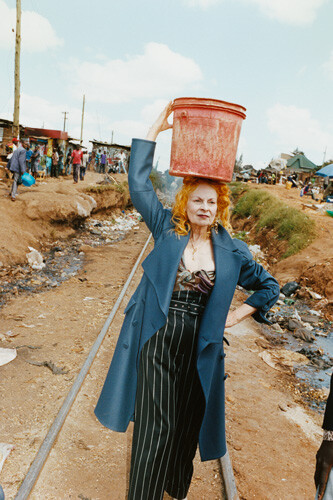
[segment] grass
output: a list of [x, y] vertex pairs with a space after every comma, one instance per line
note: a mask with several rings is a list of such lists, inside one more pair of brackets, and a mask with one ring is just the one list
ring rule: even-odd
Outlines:
[[85, 190], [88, 193], [102, 193], [108, 191], [116, 191], [122, 194], [125, 192], [128, 185], [126, 181], [125, 183], [113, 184], [99, 184], [95, 185], [87, 186]]
[[315, 225], [314, 221], [297, 209], [288, 206], [277, 198], [265, 191], [257, 190], [253, 189], [245, 192], [245, 194], [240, 196], [233, 210], [233, 215], [243, 218], [253, 217], [255, 226], [257, 231], [263, 228], [269, 228], [275, 231], [279, 239], [287, 241], [288, 245], [287, 249], [281, 258], [285, 258], [295, 254], [309, 245], [315, 236]]

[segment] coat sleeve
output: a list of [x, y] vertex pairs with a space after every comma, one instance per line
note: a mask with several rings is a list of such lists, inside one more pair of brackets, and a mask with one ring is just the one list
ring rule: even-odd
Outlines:
[[332, 373], [330, 387], [330, 391], [327, 402], [326, 407], [323, 425], [323, 428], [326, 430], [333, 431], [333, 375]]
[[234, 240], [242, 255], [243, 259], [242, 267], [239, 277], [238, 284], [247, 290], [255, 292], [244, 302], [247, 304], [257, 309], [257, 311], [253, 314], [253, 318], [260, 323], [270, 324], [270, 321], [266, 318], [266, 314], [278, 299], [280, 291], [278, 282], [259, 264], [254, 260], [246, 244], [239, 240]]
[[129, 187], [131, 199], [134, 206], [142, 216], [145, 222], [152, 233], [155, 241], [161, 233], [163, 227], [163, 223], [167, 215], [168, 211], [164, 209], [155, 192], [152, 184], [149, 178], [152, 169], [154, 153], [156, 145], [156, 142], [138, 139], [132, 139], [131, 153], [128, 176]]

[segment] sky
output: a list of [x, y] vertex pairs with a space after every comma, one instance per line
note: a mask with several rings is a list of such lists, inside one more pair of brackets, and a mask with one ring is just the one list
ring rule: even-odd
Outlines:
[[[27, 126], [63, 129], [64, 110], [68, 112], [66, 129], [71, 137], [80, 138], [82, 99], [85, 93], [84, 144], [89, 146], [92, 139], [111, 142], [112, 133], [115, 143], [129, 145], [132, 137], [144, 138], [149, 127], [169, 100], [184, 96], [214, 98], [239, 104], [247, 108], [247, 118], [243, 123], [237, 155], [243, 154], [243, 163], [261, 168], [282, 153], [288, 153], [299, 148], [318, 166], [325, 160], [333, 159], [333, 39], [332, 35], [333, 0], [140, 0], [111, 1], [107, 0], [22, 0], [21, 97], [20, 123]], [[16, 0], [0, 0], [0, 118], [13, 119], [15, 19]], [[155, 157], [161, 170], [168, 169], [172, 132], [167, 130], [158, 137]]]

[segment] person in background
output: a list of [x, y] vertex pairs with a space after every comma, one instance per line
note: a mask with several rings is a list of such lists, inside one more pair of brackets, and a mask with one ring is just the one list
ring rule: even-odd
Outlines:
[[74, 183], [78, 183], [80, 169], [82, 162], [82, 152], [81, 148], [78, 144], [72, 154], [73, 173], [73, 177]]
[[33, 152], [30, 145], [29, 144], [27, 151], [26, 152], [26, 156], [27, 170], [30, 174], [31, 168], [31, 159]]
[[32, 151], [31, 162], [31, 172], [34, 178], [37, 179], [38, 170], [40, 161], [40, 154], [38, 145], [36, 144], [33, 153]]
[[101, 156], [100, 171], [100, 173], [105, 173], [106, 159], [106, 151], [104, 151]]
[[88, 152], [85, 150], [82, 155], [82, 163], [80, 167], [80, 180], [83, 181], [85, 176], [86, 171], [89, 157]]
[[120, 171], [122, 170], [125, 174], [127, 173], [125, 165], [126, 165], [126, 155], [124, 151], [121, 151], [121, 152], [119, 156], [119, 163]]
[[65, 169], [65, 175], [70, 175], [71, 173], [71, 165], [72, 155], [72, 151], [69, 147], [69, 149], [66, 156]]
[[64, 174], [64, 160], [63, 162], [64, 157], [64, 153], [62, 149], [60, 147], [58, 151], [59, 156], [58, 169], [59, 174], [62, 175]]
[[59, 155], [57, 151], [57, 148], [53, 148], [52, 160], [51, 173], [51, 177], [59, 177], [59, 169], [58, 165], [59, 159]]
[[13, 175], [13, 182], [10, 195], [12, 202], [16, 200], [18, 182], [22, 174], [26, 172], [26, 152], [29, 147], [28, 141], [23, 140], [19, 146], [14, 151], [9, 163], [9, 168]]
[[327, 402], [326, 407], [323, 424], [323, 440], [316, 456], [315, 484], [317, 489], [316, 500], [333, 500], [333, 474], [332, 470], [333, 464], [333, 373], [331, 376], [330, 391]]

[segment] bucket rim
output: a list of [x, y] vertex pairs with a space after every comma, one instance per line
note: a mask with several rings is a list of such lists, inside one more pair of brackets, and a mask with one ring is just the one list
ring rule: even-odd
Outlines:
[[236, 103], [232, 103], [230, 102], [212, 98], [185, 97], [181, 97], [174, 99], [172, 109], [174, 110], [181, 107], [196, 108], [210, 107], [211, 109], [220, 110], [225, 110], [230, 112], [242, 116], [245, 120], [247, 109], [243, 106]]

